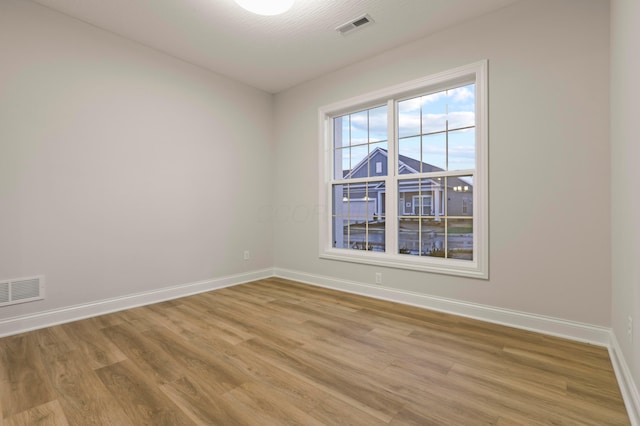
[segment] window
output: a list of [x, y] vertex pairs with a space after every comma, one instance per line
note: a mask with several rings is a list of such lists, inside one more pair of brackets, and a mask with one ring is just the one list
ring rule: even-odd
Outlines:
[[487, 61], [476, 63], [320, 108], [321, 182], [320, 256], [323, 258], [483, 278], [488, 277], [487, 116]]

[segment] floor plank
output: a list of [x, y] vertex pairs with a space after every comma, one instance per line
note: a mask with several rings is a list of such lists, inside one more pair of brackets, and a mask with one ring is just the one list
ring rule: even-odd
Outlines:
[[99, 377], [123, 409], [133, 425], [164, 425], [168, 426], [183, 425], [195, 425], [184, 412], [165, 395], [157, 385], [154, 379], [144, 375], [142, 371], [136, 367], [134, 363], [128, 360], [95, 370]]
[[37, 341], [38, 337], [44, 332], [39, 331], [3, 338], [0, 347], [0, 398], [2, 402], [3, 416], [6, 418], [18, 413], [41, 406], [55, 399], [56, 395], [55, 391], [52, 387], [46, 372], [46, 367], [42, 361]]
[[0, 425], [54, 425], [263, 425], [267, 424], [342, 425], [626, 425], [630, 424], [606, 348], [459, 317], [276, 278], [272, 278], [0, 339]]
[[44, 404], [36, 406], [30, 409], [14, 415], [5, 420], [4, 425], [9, 426], [29, 426], [36, 425], [59, 426], [68, 426], [69, 424], [58, 401], [54, 400]]

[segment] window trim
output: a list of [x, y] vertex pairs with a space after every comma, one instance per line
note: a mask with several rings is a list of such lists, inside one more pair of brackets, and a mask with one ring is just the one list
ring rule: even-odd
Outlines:
[[[325, 259], [468, 277], [485, 279], [489, 278], [489, 249], [488, 138], [488, 60], [484, 60], [474, 63], [375, 91], [321, 107], [318, 111], [319, 127], [319, 203], [321, 207], [319, 218], [319, 257]], [[473, 81], [475, 83], [476, 165], [474, 179], [474, 192], [472, 201], [474, 236], [473, 248], [474, 260], [443, 259], [435, 257], [409, 256], [396, 253], [353, 250], [332, 247], [332, 231], [331, 218], [333, 170], [333, 118], [365, 109], [387, 104], [389, 133], [388, 148], [389, 156], [393, 159], [394, 168], [389, 167], [387, 176], [376, 176], [372, 179], [385, 181], [387, 203], [385, 217], [398, 221], [398, 197], [395, 178], [397, 161], [397, 129], [394, 110], [398, 101], [427, 93], [439, 91]], [[439, 174], [460, 175], [456, 170]], [[395, 237], [387, 230], [387, 239]]]

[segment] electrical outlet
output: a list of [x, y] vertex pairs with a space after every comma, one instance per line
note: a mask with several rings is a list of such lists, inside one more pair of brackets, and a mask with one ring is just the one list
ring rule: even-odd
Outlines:
[[378, 284], [382, 284], [382, 273], [378, 272], [376, 273], [375, 274], [375, 283]]
[[249, 250], [245, 250], [243, 255], [243, 259], [246, 261], [250, 259], [250, 252]]
[[632, 343], [633, 337], [633, 320], [632, 316], [628, 316], [627, 331], [627, 336], [630, 343]]

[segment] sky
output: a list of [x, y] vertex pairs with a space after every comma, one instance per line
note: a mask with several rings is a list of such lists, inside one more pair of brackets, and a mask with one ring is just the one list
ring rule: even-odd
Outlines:
[[[448, 170], [475, 169], [475, 111], [475, 85], [472, 84], [398, 102], [398, 116], [399, 154]], [[342, 123], [341, 127], [336, 129], [336, 136], [342, 136], [342, 143], [334, 148], [342, 148], [342, 169], [348, 170], [354, 167], [376, 148], [387, 149], [387, 105], [342, 116], [342, 120], [336, 120], [336, 124]], [[343, 174], [336, 170], [336, 178]]]

